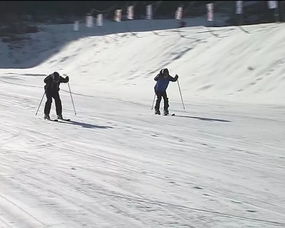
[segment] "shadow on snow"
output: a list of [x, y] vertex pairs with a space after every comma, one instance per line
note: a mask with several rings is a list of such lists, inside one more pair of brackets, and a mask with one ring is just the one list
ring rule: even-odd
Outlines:
[[59, 121], [59, 123], [64, 123], [80, 126], [86, 128], [99, 128], [103, 129], [112, 128], [114, 127], [107, 126], [103, 126], [91, 124], [77, 121], [69, 120], [71, 121]]
[[191, 118], [196, 119], [197, 119], [205, 121], [209, 121], [224, 122], [230, 122], [232, 121], [220, 119], [211, 118], [207, 118], [195, 116], [178, 115], [174, 115], [177, 117]]

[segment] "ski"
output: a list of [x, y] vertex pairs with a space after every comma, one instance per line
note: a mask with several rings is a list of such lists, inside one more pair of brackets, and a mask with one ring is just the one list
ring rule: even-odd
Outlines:
[[63, 121], [61, 122], [67, 121], [71, 121], [71, 119], [44, 119], [50, 121], [58, 122]]
[[59, 121], [71, 121], [71, 119], [56, 119]]
[[[175, 116], [175, 113], [171, 113], [173, 114], [163, 114], [161, 115], [163, 116]], [[162, 114], [156, 114], [154, 115], [160, 115]]]

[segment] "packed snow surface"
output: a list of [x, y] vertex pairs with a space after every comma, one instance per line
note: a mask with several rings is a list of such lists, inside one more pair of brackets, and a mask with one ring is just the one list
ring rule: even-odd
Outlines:
[[[285, 78], [285, 24], [265, 24], [237, 27], [215, 27], [193, 26], [181, 28], [165, 28], [148, 31], [135, 22], [124, 22], [119, 24], [111, 23], [99, 28], [82, 28], [79, 32], [72, 31], [72, 25], [45, 25], [40, 33], [30, 34], [30, 39], [15, 51], [8, 48], [7, 43], [0, 43], [0, 105], [1, 111], [0, 150], [0, 228], [55, 228], [164, 227], [226, 228], [247, 227], [285, 227]], [[43, 109], [45, 101], [43, 77], [55, 71], [70, 76], [70, 84], [61, 84], [60, 92], [64, 117], [71, 118], [71, 122], [55, 122], [43, 120]], [[170, 82], [167, 92], [170, 103], [170, 112], [176, 116], [157, 116], [152, 109], [154, 78], [159, 71], [167, 66], [172, 76], [179, 75], [178, 82]], [[127, 26], [130, 32], [116, 31], [117, 26]], [[52, 103], [51, 117], [55, 119], [55, 107]], [[184, 109], [179, 89], [184, 103]]]

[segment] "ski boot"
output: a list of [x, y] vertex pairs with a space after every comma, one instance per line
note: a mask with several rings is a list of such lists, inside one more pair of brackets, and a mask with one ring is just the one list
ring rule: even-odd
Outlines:
[[44, 119], [49, 120], [50, 120], [50, 116], [45, 114], [44, 117]]
[[57, 115], [57, 119], [63, 120], [63, 116], [61, 115]]
[[164, 114], [165, 116], [169, 115], [169, 111], [168, 110], [164, 110]]
[[160, 115], [161, 114], [159, 110], [155, 110], [155, 114], [158, 115]]

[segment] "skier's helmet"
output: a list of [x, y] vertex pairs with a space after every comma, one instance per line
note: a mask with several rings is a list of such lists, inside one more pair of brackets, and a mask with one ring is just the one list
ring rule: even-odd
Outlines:
[[53, 80], [55, 81], [59, 81], [60, 76], [58, 72], [54, 72], [53, 75]]

